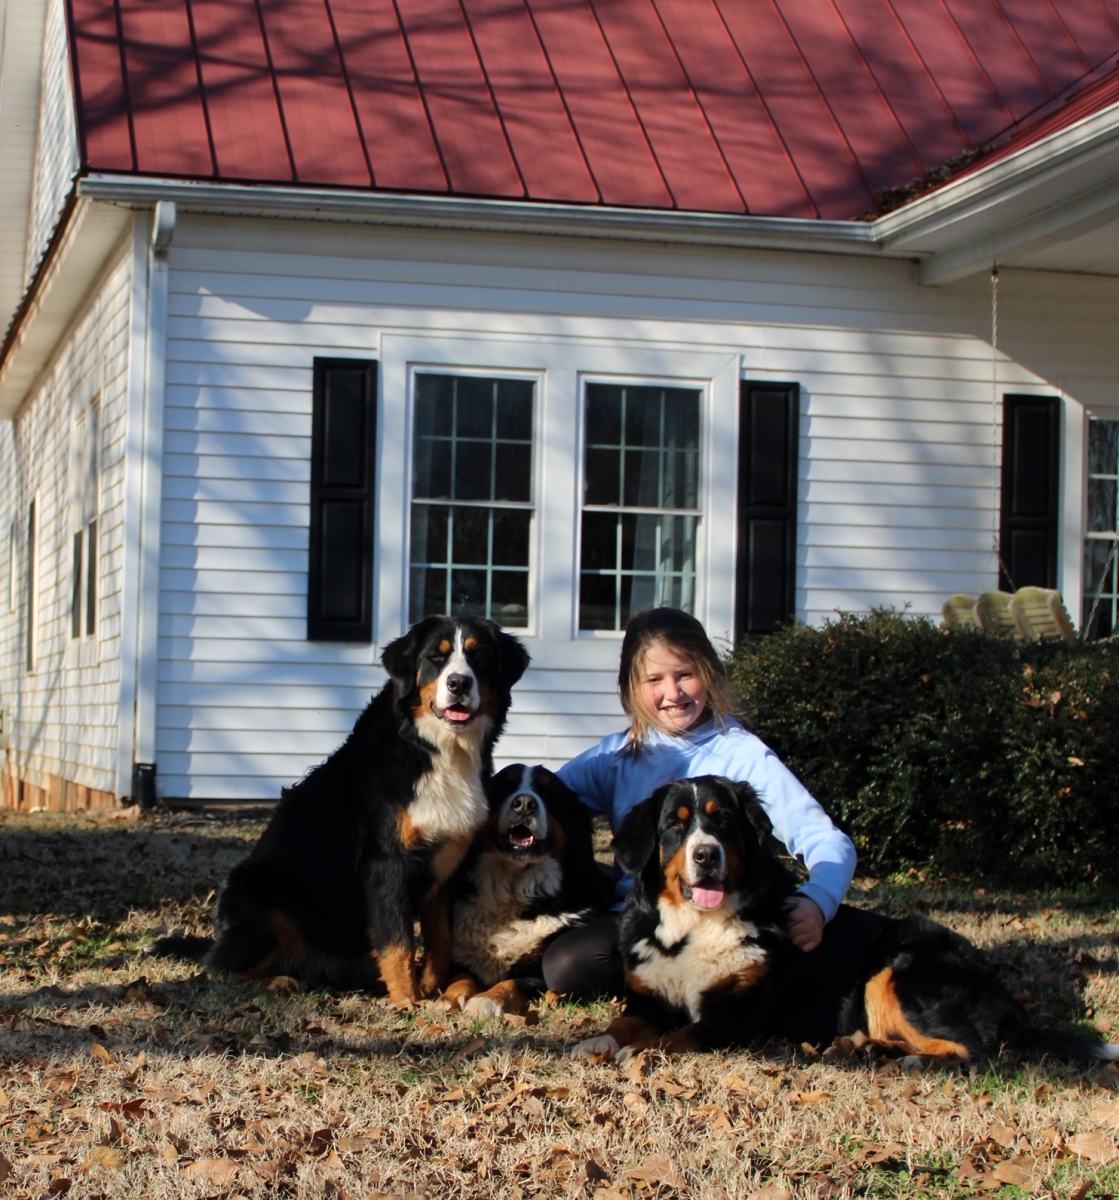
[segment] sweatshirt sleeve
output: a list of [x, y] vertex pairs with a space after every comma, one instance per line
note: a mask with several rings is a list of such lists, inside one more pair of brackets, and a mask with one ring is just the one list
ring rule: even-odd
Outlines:
[[831, 920], [850, 887], [857, 860], [855, 848], [850, 839], [832, 823], [826, 812], [796, 777], [764, 743], [757, 741], [756, 748], [761, 750], [745, 778], [757, 792], [779, 838], [793, 856], [802, 858], [809, 872], [809, 879], [799, 891], [818, 904], [827, 922]]

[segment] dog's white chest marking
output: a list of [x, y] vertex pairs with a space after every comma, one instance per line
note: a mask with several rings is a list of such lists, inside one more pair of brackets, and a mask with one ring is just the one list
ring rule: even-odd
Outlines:
[[522, 919], [518, 914], [535, 900], [555, 896], [563, 885], [561, 865], [551, 857], [534, 864], [519, 864], [498, 853], [490, 851], [481, 854], [477, 874], [478, 894], [456, 905], [453, 927], [453, 956], [455, 961], [468, 968], [487, 986], [505, 978], [509, 969], [534, 954], [545, 939], [578, 921], [582, 914], [541, 915]]
[[766, 952], [756, 944], [757, 928], [751, 923], [721, 910], [701, 910], [690, 905], [668, 905], [662, 901], [658, 905], [661, 917], [656, 936], [664, 947], [681, 946], [675, 954], [669, 955], [650, 939], [641, 939], [633, 948], [639, 962], [633, 971], [643, 984], [670, 1004], [687, 1011], [693, 1021], [700, 1020], [703, 994], [722, 981], [754, 972], [766, 961]]
[[430, 768], [416, 782], [414, 797], [407, 811], [412, 826], [429, 845], [449, 840], [470, 839], [486, 820], [488, 809], [481, 777], [481, 748], [490, 724], [489, 717], [479, 717], [460, 733], [428, 713], [417, 717], [416, 725], [422, 736], [437, 748]]

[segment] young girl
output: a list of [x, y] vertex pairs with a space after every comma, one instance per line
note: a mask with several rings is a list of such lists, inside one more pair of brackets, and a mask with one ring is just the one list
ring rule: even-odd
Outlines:
[[[717, 775], [752, 784], [778, 836], [792, 855], [804, 858], [810, 877], [790, 903], [790, 930], [794, 944], [807, 953], [820, 943], [825, 922], [831, 919], [851, 884], [856, 858], [854, 846], [777, 756], [730, 715], [732, 704], [725, 669], [699, 621], [679, 609], [663, 607], [637, 614], [627, 625], [620, 659], [619, 686], [622, 704], [631, 721], [629, 730], [610, 735], [560, 769], [558, 775], [592, 811], [605, 815], [615, 831], [629, 810], [666, 783], [694, 776]], [[617, 912], [558, 937], [543, 956], [544, 980], [550, 989], [578, 996], [620, 994], [625, 979], [616, 946]], [[619, 906], [633, 879], [619, 876], [616, 895]]]

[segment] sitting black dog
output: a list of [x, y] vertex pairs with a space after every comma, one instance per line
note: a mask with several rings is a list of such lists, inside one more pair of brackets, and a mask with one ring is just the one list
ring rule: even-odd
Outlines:
[[[233, 870], [220, 893], [214, 917], [216, 939], [166, 937], [150, 948], [151, 953], [201, 960], [210, 969], [248, 979], [290, 974], [317, 985], [385, 990], [393, 1001], [415, 1001], [444, 987], [449, 976], [450, 944], [447, 884], [489, 812], [483, 787], [492, 774], [492, 748], [504, 725], [513, 687], [530, 662], [523, 645], [487, 619], [428, 617], [385, 648], [381, 660], [391, 678], [359, 718], [346, 743], [299, 782], [285, 790], [270, 822], [250, 856]], [[414, 950], [414, 920], [420, 920], [424, 943], [424, 963], [418, 972]]]
[[614, 881], [594, 862], [590, 814], [557, 776], [544, 767], [515, 764], [500, 771], [489, 784], [490, 817], [476, 838], [456, 880], [452, 927], [452, 968], [461, 972], [444, 993], [446, 1008], [463, 1007], [473, 1015], [487, 1017], [526, 1011], [529, 999], [543, 988], [539, 964], [552, 939], [600, 914], [608, 906]]

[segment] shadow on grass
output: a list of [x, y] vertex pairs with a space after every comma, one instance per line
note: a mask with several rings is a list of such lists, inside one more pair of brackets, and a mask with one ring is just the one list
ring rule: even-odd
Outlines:
[[187, 826], [147, 824], [130, 828], [95, 826], [42, 829], [0, 823], [0, 916], [28, 917], [48, 914], [62, 918], [90, 918], [97, 921], [118, 921], [133, 909], [158, 907], [161, 902], [201, 896], [218, 887], [233, 866], [247, 854], [260, 830], [254, 827], [204, 835]]

